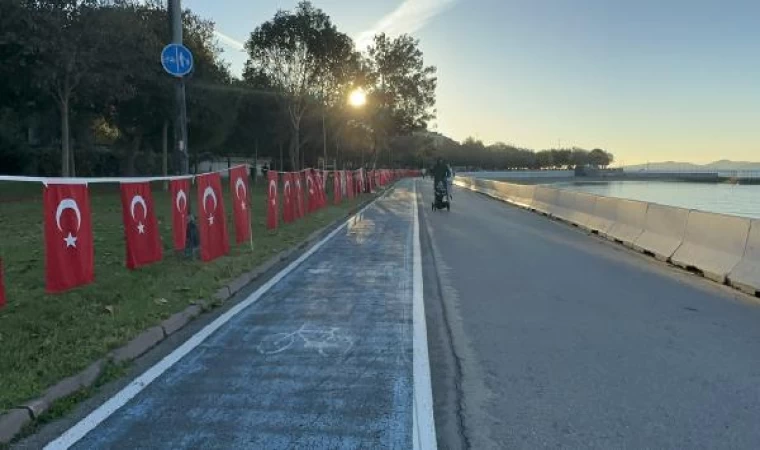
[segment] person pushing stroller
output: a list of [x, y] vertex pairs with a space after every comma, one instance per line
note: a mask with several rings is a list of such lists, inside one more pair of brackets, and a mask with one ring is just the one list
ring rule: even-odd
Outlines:
[[451, 178], [452, 174], [448, 164], [445, 163], [443, 159], [439, 157], [436, 161], [436, 163], [432, 170], [432, 174], [434, 181], [434, 187], [438, 186], [440, 181], [442, 182], [447, 192], [447, 197], [450, 197], [449, 186], [448, 182]]
[[451, 176], [451, 172], [447, 164], [439, 157], [431, 172], [434, 182], [434, 192], [435, 198], [434, 205], [434, 209], [438, 209], [449, 208], [451, 196], [448, 181]]

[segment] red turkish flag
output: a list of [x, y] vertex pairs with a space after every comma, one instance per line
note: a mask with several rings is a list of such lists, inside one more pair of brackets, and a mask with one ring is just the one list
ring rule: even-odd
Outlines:
[[297, 220], [305, 216], [304, 194], [304, 185], [303, 176], [301, 172], [297, 172], [290, 174], [295, 181], [295, 206], [294, 210], [295, 214], [294, 216]]
[[229, 171], [230, 190], [233, 195], [233, 214], [235, 227], [236, 241], [239, 244], [250, 240], [251, 236], [251, 231], [249, 205], [250, 205], [248, 183], [248, 170], [247, 166], [238, 166]]
[[162, 260], [162, 250], [160, 234], [154, 208], [149, 182], [141, 183], [121, 183], [121, 189], [122, 211], [126, 242], [126, 268], [133, 269], [158, 261]]
[[317, 170], [316, 175], [318, 198], [318, 207], [321, 208], [325, 207], [327, 203], [326, 198], [325, 188], [326, 184], [325, 172]]
[[0, 310], [1, 310], [5, 307], [6, 303], [5, 289], [3, 273], [3, 263], [1, 258], [0, 261]]
[[353, 179], [352, 172], [351, 171], [347, 171], [345, 175], [346, 175], [346, 183], [347, 189], [346, 191], [348, 199], [353, 199], [354, 197], [354, 193], [355, 187]]
[[94, 248], [88, 188], [83, 184], [61, 185], [49, 184], [43, 190], [46, 264], [46, 290], [50, 293], [59, 293], [78, 286], [88, 284], [94, 281]]
[[318, 188], [314, 177], [313, 170], [310, 169], [306, 171], [306, 189], [307, 211], [309, 213], [315, 212], [318, 208]]
[[295, 209], [296, 195], [293, 180], [293, 173], [283, 173], [283, 180], [284, 185], [283, 192], [283, 219], [285, 223], [292, 223], [295, 219]]
[[183, 250], [186, 246], [186, 231], [188, 208], [188, 196], [190, 192], [190, 179], [170, 180], [170, 188], [172, 199], [172, 222], [174, 250]]
[[341, 203], [342, 193], [341, 172], [337, 171], [334, 171], [333, 189], [334, 193], [334, 204], [337, 205]]
[[267, 203], [267, 229], [276, 229], [278, 225], [278, 194], [277, 190], [278, 186], [278, 172], [271, 170], [267, 172], [268, 184], [267, 192], [268, 190]]
[[201, 260], [210, 261], [228, 253], [229, 249], [229, 240], [226, 225], [226, 219], [222, 194], [220, 173], [209, 173], [197, 177], [198, 209], [198, 218], [201, 249]]

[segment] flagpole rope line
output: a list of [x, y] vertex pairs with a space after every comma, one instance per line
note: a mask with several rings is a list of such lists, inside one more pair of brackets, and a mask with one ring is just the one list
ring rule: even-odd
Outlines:
[[136, 177], [40, 177], [22, 176], [0, 175], [0, 181], [29, 182], [48, 184], [71, 184], [122, 183], [139, 183], [159, 181], [164, 181], [183, 180], [188, 179], [193, 180], [197, 177], [213, 174], [227, 172], [240, 167], [251, 168], [249, 164], [238, 165], [214, 171], [188, 175], [164, 176]]

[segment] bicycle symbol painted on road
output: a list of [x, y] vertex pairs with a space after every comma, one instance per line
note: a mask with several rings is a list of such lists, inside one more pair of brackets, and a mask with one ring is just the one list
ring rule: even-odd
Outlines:
[[258, 344], [257, 348], [260, 353], [266, 355], [278, 354], [292, 347], [299, 338], [303, 343], [304, 348], [315, 348], [319, 354], [326, 357], [331, 356], [341, 356], [347, 354], [353, 346], [353, 339], [342, 331], [339, 327], [319, 328], [309, 328], [305, 323], [297, 330], [291, 333], [278, 333], [266, 337]]

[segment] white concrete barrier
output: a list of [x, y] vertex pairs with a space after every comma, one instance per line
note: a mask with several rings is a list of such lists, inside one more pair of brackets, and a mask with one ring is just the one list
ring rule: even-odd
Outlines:
[[606, 236], [610, 228], [614, 225], [617, 214], [617, 199], [608, 197], [598, 197], [598, 198], [594, 205], [593, 212], [586, 225], [586, 228], [603, 236]]
[[482, 179], [465, 177], [455, 177], [454, 184], [458, 186], [467, 188], [474, 191], [483, 193], [492, 196], [496, 196], [496, 191], [494, 188], [494, 182], [490, 180], [486, 180]]
[[573, 222], [572, 220], [574, 213], [576, 192], [565, 190], [559, 190], [558, 195], [554, 198], [554, 202], [549, 205], [549, 212], [552, 216], [563, 220], [567, 222]]
[[607, 236], [628, 246], [633, 246], [634, 242], [644, 233], [644, 229], [646, 222], [646, 215], [649, 203], [624, 199], [617, 199], [616, 217], [615, 222], [607, 232]]
[[510, 203], [514, 202], [515, 194], [517, 190], [517, 185], [511, 183], [503, 182], [494, 182], [494, 188], [497, 193], [499, 198]]
[[689, 215], [683, 242], [670, 259], [673, 263], [685, 268], [693, 267], [700, 270], [708, 278], [723, 283], [728, 275], [739, 263], [743, 257], [748, 238], [750, 226], [750, 219], [692, 210]]
[[536, 186], [532, 185], [520, 185], [518, 188], [517, 200], [517, 204], [524, 207], [528, 208], [532, 208], [532, 205], [534, 197]]
[[577, 192], [575, 198], [574, 212], [572, 215], [571, 219], [574, 223], [583, 228], [589, 229], [588, 223], [592, 221], [596, 204], [600, 197], [595, 195], [585, 193]]
[[598, 197], [590, 194], [566, 190], [560, 190], [558, 195], [556, 205], [549, 209], [553, 215], [572, 224], [585, 228], [590, 220], [597, 198]]
[[728, 278], [731, 285], [751, 295], [756, 295], [760, 289], [760, 220], [751, 220], [750, 230], [742, 259], [738, 264], [730, 273]]
[[474, 182], [472, 178], [466, 177], [457, 176], [454, 180], [453, 184], [457, 186], [462, 187], [468, 189], [474, 190], [475, 186]]
[[531, 207], [534, 209], [545, 214], [550, 214], [550, 210], [556, 205], [556, 200], [559, 192], [557, 189], [549, 188], [542, 186], [538, 186], [535, 188], [534, 201]]
[[633, 242], [633, 246], [636, 250], [652, 253], [658, 260], [668, 261], [682, 244], [689, 215], [689, 210], [680, 208], [650, 203], [647, 210], [643, 234]]

